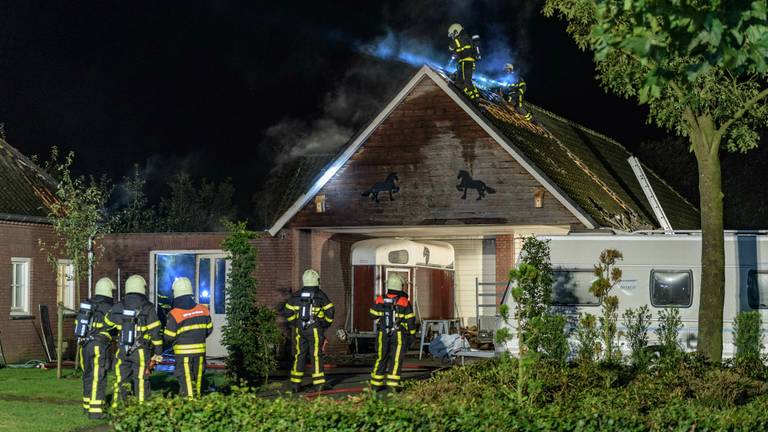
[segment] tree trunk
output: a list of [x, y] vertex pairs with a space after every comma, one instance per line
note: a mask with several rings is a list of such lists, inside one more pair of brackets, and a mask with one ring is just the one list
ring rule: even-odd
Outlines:
[[701, 262], [702, 270], [701, 279], [699, 315], [698, 351], [714, 361], [720, 361], [722, 357], [723, 340], [724, 272], [725, 257], [724, 246], [723, 200], [719, 146], [721, 141], [710, 122], [699, 122], [697, 130], [691, 132], [691, 140], [698, 162], [702, 239]]

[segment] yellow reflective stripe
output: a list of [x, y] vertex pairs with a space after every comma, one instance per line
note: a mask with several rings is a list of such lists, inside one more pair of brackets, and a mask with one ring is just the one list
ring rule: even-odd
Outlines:
[[161, 340], [153, 340], [151, 341], [153, 346], [161, 346], [163, 345], [163, 341]]
[[108, 317], [108, 315], [105, 315], [104, 320], [104, 322], [108, 325], [112, 327], [115, 327], [116, 325], [115, 323], [111, 321]]
[[88, 411], [90, 412], [88, 413], [102, 413], [103, 411], [103, 409], [101, 408], [96, 408], [90, 407]]
[[203, 329], [211, 328], [212, 327], [212, 323], [210, 324], [197, 324], [185, 326], [178, 329], [176, 334], [180, 334], [189, 331]]
[[117, 359], [115, 366], [115, 374], [116, 376], [113, 388], [113, 393], [112, 408], [116, 407], [119, 397], [119, 389], [121, 385], [122, 379], [120, 371], [121, 361], [122, 361], [117, 352], [116, 351], [115, 356]]
[[395, 352], [393, 353], [394, 357], [394, 364], [392, 372], [395, 376], [399, 373], [400, 359], [400, 353], [402, 346], [402, 332], [397, 332], [397, 344]]
[[325, 316], [322, 318], [325, 319], [327, 322], [332, 323], [333, 321], [333, 319], [329, 317]]
[[93, 376], [91, 390], [91, 404], [95, 404], [96, 401], [98, 401], [97, 396], [99, 373], [100, 347], [97, 344], [94, 347], [93, 372]]
[[473, 57], [467, 57], [457, 60], [460, 62], [470, 61], [474, 62], [475, 60], [475, 58]]
[[376, 316], [383, 316], [383, 312], [376, 311], [375, 309], [371, 309], [370, 308], [369, 313]]
[[382, 359], [383, 343], [383, 332], [379, 330], [377, 340], [377, 358], [373, 369], [372, 376], [378, 377], [380, 375], [374, 375], [379, 368], [380, 363]]
[[298, 314], [294, 314], [294, 315], [288, 317], [287, 320], [288, 321], [292, 321], [298, 318], [299, 315]]
[[460, 47], [461, 46], [460, 42], [458, 38], [455, 38], [454, 41], [457, 47]]
[[322, 310], [327, 310], [335, 306], [334, 305], [333, 303], [332, 303], [330, 303], [322, 307]]
[[175, 345], [175, 348], [182, 349], [190, 349], [201, 348], [205, 348], [206, 344], [204, 343], [200, 343], [196, 344], [183, 344]]
[[314, 362], [315, 372], [316, 374], [320, 373], [320, 369], [319, 348], [319, 337], [317, 327], [313, 328], [314, 344]]
[[203, 356], [199, 357], [198, 369], [198, 373], [196, 385], [196, 396], [199, 397], [201, 396], [201, 387], [203, 371]]
[[290, 381], [294, 383], [300, 383], [298, 384], [302, 383], [302, 379], [300, 378], [292, 378], [294, 377], [290, 378]]
[[93, 323], [92, 327], [95, 328], [101, 328], [105, 325], [102, 323], [96, 322], [94, 323]]
[[400, 380], [401, 378], [400, 376], [396, 375], [387, 374], [386, 377], [387, 379]]
[[80, 353], [80, 362], [81, 370], [83, 370], [83, 372], [85, 368], [84, 365], [84, 352], [82, 344], [79, 349]]
[[407, 318], [415, 317], [415, 313], [411, 313], [407, 314], [396, 313], [396, 315], [398, 318], [402, 318], [409, 319]]
[[166, 328], [163, 333], [165, 335], [170, 337], [174, 337], [178, 334], [177, 333], [170, 330]]
[[295, 311], [299, 309], [299, 306], [294, 306], [289, 304], [285, 304], [285, 307], [286, 309]]
[[187, 394], [188, 398], [192, 398], [193, 396], [191, 377], [191, 375], [189, 365], [189, 357], [185, 357], [183, 363], [186, 385], [188, 396]]
[[303, 377], [305, 373], [296, 371], [291, 371], [291, 375], [294, 376]]
[[174, 350], [174, 354], [177, 355], [182, 355], [201, 354], [205, 354], [205, 351], [206, 352], [204, 348], [200, 349], [182, 350]]
[[144, 326], [139, 326], [139, 331], [147, 331], [155, 328], [160, 326], [161, 324], [159, 320]]
[[146, 367], [145, 365], [144, 350], [140, 348], [139, 353], [139, 368], [138, 372], [139, 388], [139, 404], [143, 403], [145, 399], [144, 388], [144, 371]]
[[298, 362], [300, 347], [300, 337], [298, 328], [295, 328], [295, 352], [293, 365], [291, 370], [294, 371], [298, 371]]

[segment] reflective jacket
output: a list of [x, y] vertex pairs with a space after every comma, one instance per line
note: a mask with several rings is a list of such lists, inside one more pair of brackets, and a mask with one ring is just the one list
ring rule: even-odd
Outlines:
[[173, 345], [174, 355], [198, 354], [205, 354], [206, 344], [206, 338], [211, 334], [213, 327], [208, 306], [196, 304], [191, 295], [181, 297], [174, 300], [174, 306], [167, 316], [166, 326], [163, 332], [165, 345]]
[[302, 329], [318, 327], [324, 328], [328, 328], [333, 322], [335, 311], [335, 307], [324, 292], [317, 287], [303, 287], [302, 289], [292, 294], [288, 301], [285, 303], [281, 311], [286, 318], [290, 325]]
[[[385, 315], [391, 310], [394, 315], [393, 325], [392, 330], [396, 331], [401, 329], [412, 335], [416, 333], [416, 327], [415, 314], [411, 303], [406, 292], [394, 290], [388, 290], [385, 296], [377, 296], [374, 304], [369, 311], [370, 316], [375, 319], [379, 319], [378, 330], [387, 330], [382, 322], [386, 319]], [[393, 300], [392, 306], [388, 306], [387, 302], [385, 302], [385, 298]]]
[[462, 31], [454, 38], [452, 38], [449, 46], [449, 50], [459, 63], [466, 61], [476, 61], [476, 54], [471, 37]]
[[155, 310], [155, 306], [147, 299], [146, 295], [140, 294], [132, 293], [126, 295], [122, 302], [115, 304], [110, 311], [104, 318], [104, 322], [108, 329], [118, 335], [122, 331], [124, 322], [128, 322], [132, 319], [122, 314], [125, 309], [134, 310], [138, 311], [137, 324], [137, 329], [140, 335], [139, 344], [143, 347], [149, 348], [151, 346], [155, 355], [161, 355], [163, 343], [161, 333], [161, 323]]
[[[109, 297], [99, 295], [95, 295], [89, 302], [91, 305], [91, 311], [90, 328], [86, 338], [102, 338], [102, 340], [111, 340], [111, 335], [109, 331], [109, 327], [105, 325], [104, 319], [113, 306], [113, 300]], [[75, 325], [77, 325], [77, 321], [76, 319]]]

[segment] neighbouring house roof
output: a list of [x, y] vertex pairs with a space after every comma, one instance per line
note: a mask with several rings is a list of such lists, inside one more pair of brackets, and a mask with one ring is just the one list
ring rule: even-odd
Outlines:
[[[424, 65], [366, 128], [350, 141], [335, 157], [328, 160], [316, 157], [294, 162], [300, 168], [293, 173], [287, 188], [283, 189], [276, 209], [274, 221], [269, 230], [274, 235], [302, 208], [307, 204], [363, 144], [366, 140], [422, 79], [431, 79], [442, 89], [495, 140], [588, 228], [606, 227], [626, 231], [661, 228], [653, 209], [628, 160], [632, 154], [614, 140], [526, 102], [526, 107], [533, 113], [536, 123], [527, 122], [498, 96], [486, 91], [476, 103], [470, 102], [443, 72]], [[698, 210], [647, 167], [643, 165], [646, 177], [662, 209], [674, 230], [697, 229], [700, 223]], [[312, 170], [321, 163], [325, 164], [323, 168]]]
[[0, 139], [0, 220], [23, 221], [43, 223], [47, 223], [47, 218], [49, 206], [55, 199], [54, 193], [56, 186], [56, 182], [36, 164], [2, 139]]

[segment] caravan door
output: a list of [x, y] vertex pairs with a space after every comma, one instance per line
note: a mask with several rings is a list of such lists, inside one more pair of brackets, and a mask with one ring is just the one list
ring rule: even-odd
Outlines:
[[206, 351], [208, 357], [223, 357], [227, 355], [226, 349], [222, 344], [222, 327], [226, 322], [225, 308], [226, 296], [226, 279], [229, 265], [224, 254], [209, 254], [205, 255], [197, 255], [196, 264], [196, 300], [201, 304], [208, 305], [213, 323], [213, 331], [207, 340]]

